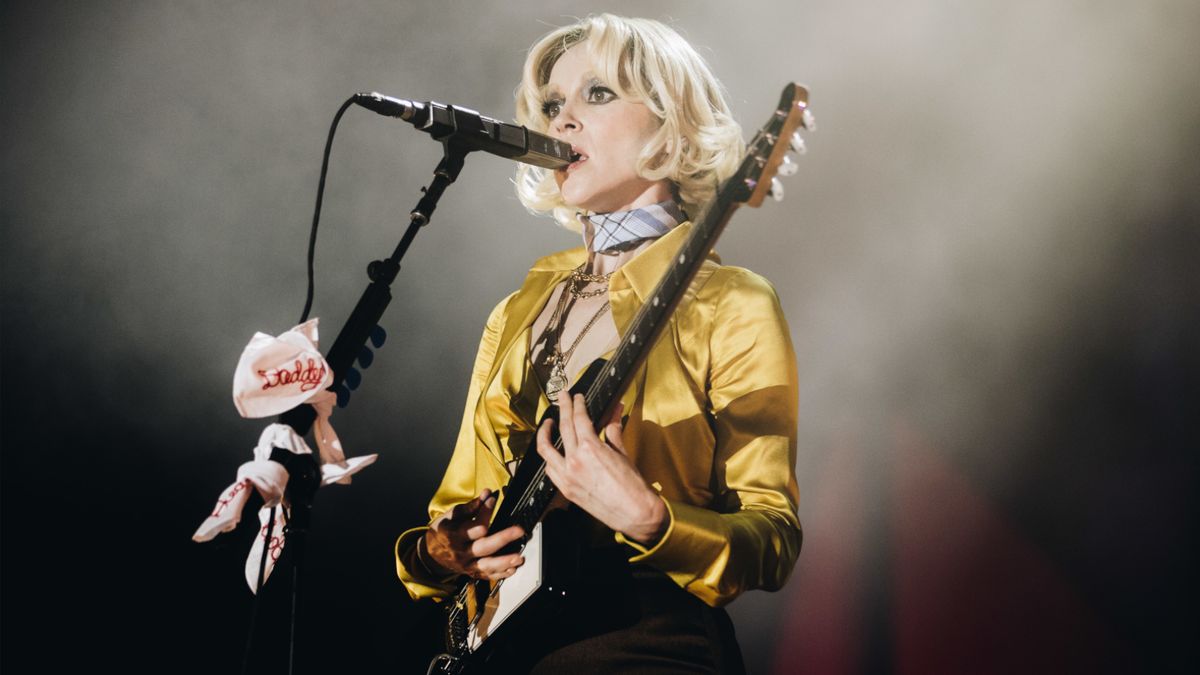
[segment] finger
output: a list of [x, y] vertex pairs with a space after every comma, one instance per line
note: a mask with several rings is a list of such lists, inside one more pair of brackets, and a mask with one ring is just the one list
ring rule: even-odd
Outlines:
[[447, 520], [454, 522], [462, 520], [468, 517], [469, 511], [469, 502], [457, 504], [444, 514], [443, 517]]
[[496, 503], [497, 499], [496, 495], [486, 488], [480, 496], [481, 502], [473, 517], [474, 520], [484, 523], [489, 523], [491, 519], [491, 515]]
[[572, 395], [564, 389], [559, 394], [558, 398], [559, 404], [559, 433], [563, 443], [563, 450], [566, 452], [574, 448], [577, 440], [573, 422], [572, 424], [574, 403]]
[[563, 457], [553, 445], [551, 431], [554, 420], [547, 420], [538, 431], [536, 450], [548, 467], [562, 461]]
[[465, 532], [467, 539], [472, 541], [477, 540], [487, 535], [489, 527], [487, 523], [481, 523], [468, 528]]
[[490, 556], [511, 542], [519, 540], [524, 534], [523, 530], [518, 526], [510, 526], [510, 527], [495, 533], [474, 541], [469, 548], [470, 555], [479, 558]]
[[481, 510], [492, 497], [492, 492], [489, 488], [484, 488], [477, 497], [476, 497], [469, 502], [467, 512], [473, 517], [477, 517]]
[[594, 425], [589, 415], [584, 397], [577, 394], [574, 401], [572, 419], [574, 427], [574, 435], [577, 442], [581, 439], [590, 440], [596, 437]]
[[485, 488], [480, 495], [465, 503], [461, 503], [456, 505], [450, 510], [449, 519], [453, 521], [460, 521], [468, 519], [474, 516], [482, 503], [490, 494], [490, 490]]
[[479, 569], [478, 560], [473, 560], [463, 566], [462, 573], [474, 579], [481, 579], [485, 578], [485, 574]]
[[606, 427], [614, 423], [620, 424], [623, 416], [624, 409], [624, 405], [622, 402], [618, 402], [616, 406], [614, 406], [607, 417], [606, 417], [602, 426]]
[[555, 464], [546, 463], [545, 468], [545, 474], [557, 489], [557, 497], [561, 497], [564, 502], [568, 504], [576, 503], [575, 499], [581, 494], [581, 489], [570, 469], [566, 457], [557, 456]]
[[472, 519], [475, 524], [467, 528], [464, 533], [469, 540], [475, 540], [481, 538], [486, 535], [490, 526], [491, 516], [497, 500], [496, 495], [489, 489], [485, 488], [478, 498], [482, 500]]
[[620, 422], [619, 415], [615, 420], [610, 422], [605, 428], [605, 436], [606, 440], [609, 445], [623, 454], [627, 454], [623, 444], [623, 428]]
[[480, 573], [487, 578], [494, 579], [499, 578], [510, 570], [514, 570], [524, 563], [524, 558], [519, 554], [512, 554], [512, 555], [489, 557], [479, 559], [476, 566]]

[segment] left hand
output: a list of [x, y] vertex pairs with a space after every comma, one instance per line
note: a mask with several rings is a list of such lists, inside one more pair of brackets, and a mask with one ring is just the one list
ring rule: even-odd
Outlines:
[[663, 536], [669, 524], [669, 516], [664, 503], [631, 463], [623, 447], [621, 417], [623, 406], [619, 405], [605, 424], [604, 430], [607, 443], [598, 437], [582, 396], [564, 391], [558, 396], [560, 428], [563, 450], [561, 455], [551, 442], [552, 419], [543, 424], [538, 433], [537, 451], [545, 463], [545, 471], [565, 499], [577, 505], [610, 528], [643, 545], [652, 546]]

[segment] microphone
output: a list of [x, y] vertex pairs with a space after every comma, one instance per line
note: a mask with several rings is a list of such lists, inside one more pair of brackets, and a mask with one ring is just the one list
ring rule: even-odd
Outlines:
[[454, 138], [474, 150], [482, 150], [492, 154], [548, 169], [563, 169], [580, 156], [567, 144], [519, 125], [510, 124], [482, 115], [478, 112], [467, 108], [434, 102], [417, 102], [386, 96], [376, 92], [355, 94], [353, 99], [356, 104], [382, 115], [399, 118], [430, 134], [436, 140], [444, 141]]

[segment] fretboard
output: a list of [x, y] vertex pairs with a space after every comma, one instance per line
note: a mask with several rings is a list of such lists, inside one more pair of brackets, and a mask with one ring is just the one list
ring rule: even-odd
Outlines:
[[[589, 417], [599, 426], [627, 388], [648, 354], [735, 210], [744, 199], [748, 186], [741, 182], [729, 182], [722, 188], [702, 217], [695, 222], [657, 285], [627, 327], [611, 359], [603, 363], [601, 372], [586, 374], [580, 381], [591, 381], [585, 396]], [[541, 459], [531, 444], [507, 489], [506, 497], [493, 523], [492, 530], [497, 531], [511, 525], [520, 525], [527, 533], [537, 523], [556, 494], [556, 488], [544, 473]]]

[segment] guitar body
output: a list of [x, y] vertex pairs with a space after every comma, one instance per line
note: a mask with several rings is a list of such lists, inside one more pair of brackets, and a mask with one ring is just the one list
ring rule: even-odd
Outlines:
[[[522, 551], [526, 560], [514, 576], [495, 582], [467, 581], [448, 604], [447, 639], [448, 652], [435, 658], [427, 672], [451, 675], [489, 671], [488, 660], [497, 653], [498, 645], [512, 641], [517, 649], [524, 633], [536, 633], [536, 626], [555, 620], [580, 573], [583, 541], [583, 514], [574, 508], [548, 510], [558, 491], [545, 473], [535, 440], [528, 448], [496, 508], [490, 530], [499, 531], [518, 524], [528, 535], [499, 553]], [[621, 342], [608, 361], [596, 360], [570, 391], [583, 395], [589, 418], [596, 422], [607, 419], [643, 362], [736, 208], [742, 204], [758, 207], [767, 194], [782, 197], [773, 175], [784, 166], [796, 166], [786, 156], [788, 145], [798, 153], [804, 148], [797, 127], [813, 128], [807, 108], [807, 91], [797, 84], [788, 84], [771, 118], [750, 142], [739, 170], [725, 182], [692, 228], [671, 265], [623, 333]], [[551, 406], [544, 418], [557, 418], [557, 407]], [[562, 449], [556, 430], [553, 441], [556, 448]]]
[[[472, 581], [466, 604], [465, 621], [459, 628], [463, 632], [465, 649], [457, 656], [441, 655], [435, 661], [441, 669], [429, 672], [450, 674], [489, 672], [488, 662], [495, 655], [497, 646], [519, 644], [523, 636], [536, 633], [535, 623], [553, 622], [567, 615], [567, 599], [578, 582], [582, 539], [579, 534], [584, 525], [584, 514], [573, 508], [552, 510], [534, 527], [521, 550], [526, 562], [500, 585], [486, 581]], [[448, 626], [447, 642], [452, 644], [453, 638], [449, 634], [455, 627]]]
[[[504, 548], [497, 555], [520, 551], [526, 562], [511, 576], [498, 582], [475, 580], [467, 581], [448, 608], [446, 639], [449, 652], [435, 658], [428, 672], [450, 675], [487, 671], [486, 663], [494, 654], [497, 645], [518, 641], [516, 637], [529, 631], [531, 623], [551, 620], [564, 611], [566, 597], [579, 578], [583, 540], [581, 533], [586, 526], [584, 514], [574, 507], [545, 510], [554, 494], [552, 485], [541, 471], [544, 463], [536, 450], [536, 437], [526, 449], [516, 473], [504, 490], [490, 529], [497, 531], [518, 523], [527, 533], [527, 537]], [[606, 363], [605, 359], [596, 359], [571, 388], [571, 393], [584, 394], [603, 370]], [[557, 406], [549, 406], [538, 426], [548, 419], [557, 420]], [[528, 514], [538, 512], [542, 517], [530, 522]], [[557, 426], [551, 439], [558, 444]]]

